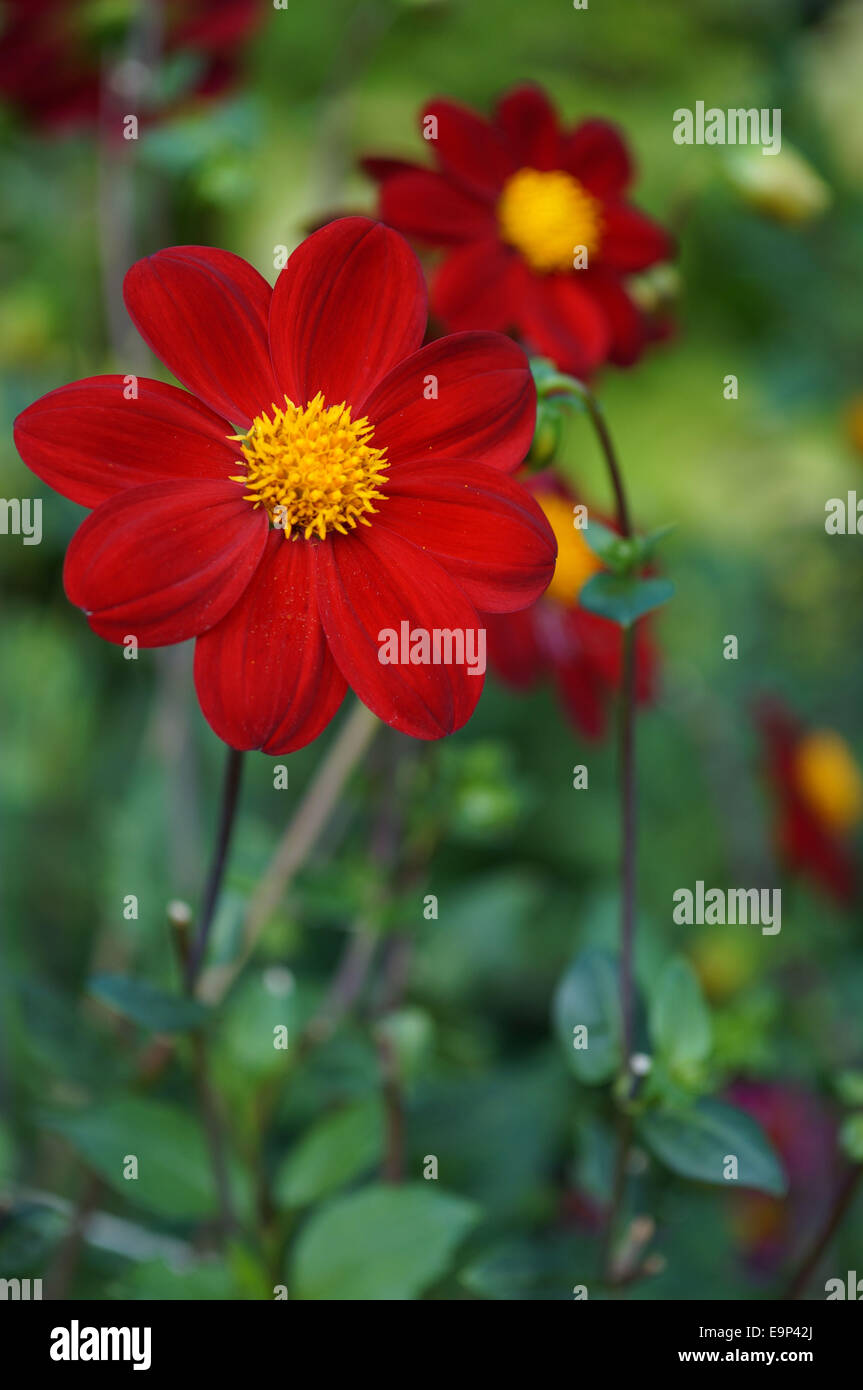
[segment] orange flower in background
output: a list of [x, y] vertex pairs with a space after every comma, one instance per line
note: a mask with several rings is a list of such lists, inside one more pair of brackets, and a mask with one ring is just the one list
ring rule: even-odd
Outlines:
[[422, 114], [422, 127], [437, 164], [436, 170], [387, 159], [365, 159], [365, 170], [380, 183], [380, 216], [414, 240], [447, 252], [432, 282], [432, 311], [449, 329], [488, 328], [513, 332], [532, 350], [554, 361], [561, 370], [585, 377], [606, 361], [625, 366], [635, 362], [653, 334], [649, 320], [629, 291], [628, 278], [670, 257], [673, 243], [665, 230], [626, 200], [634, 169], [626, 143], [614, 126], [595, 118], [565, 130], [543, 91], [526, 85], [503, 96], [491, 122], [444, 98], [428, 102]]
[[[598, 739], [605, 731], [609, 704], [621, 684], [623, 669], [623, 631], [616, 623], [579, 607], [578, 596], [585, 583], [604, 566], [573, 522], [577, 499], [556, 476], [548, 472], [536, 474], [526, 483], [547, 518], [557, 540], [558, 554], [554, 574], [544, 596], [531, 607], [516, 614], [486, 616], [490, 665], [504, 682], [515, 689], [527, 689], [550, 676], [570, 721], [586, 738]], [[654, 697], [657, 661], [646, 618], [636, 625], [636, 694], [642, 704]], [[590, 516], [608, 526], [614, 524], [591, 511]]]
[[809, 730], [778, 702], [768, 699], [757, 709], [757, 719], [765, 746], [767, 772], [776, 803], [775, 843], [778, 855], [788, 870], [807, 876], [837, 902], [848, 906], [857, 895], [857, 868], [850, 838], [863, 819], [863, 775], [846, 742], [833, 730]]

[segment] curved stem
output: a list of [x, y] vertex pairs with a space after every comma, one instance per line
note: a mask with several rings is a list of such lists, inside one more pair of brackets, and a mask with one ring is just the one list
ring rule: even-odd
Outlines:
[[633, 533], [630, 512], [622, 474], [610, 433], [598, 399], [586, 384], [574, 378], [560, 377], [555, 379], [549, 391], [550, 395], [574, 395], [584, 406], [589, 416], [606, 461], [615, 498], [618, 525], [623, 536], [629, 538]]
[[583, 387], [583, 399], [604, 454], [615, 496], [618, 523], [622, 534], [627, 538], [632, 536], [632, 524], [622, 475], [608, 427], [598, 401], [589, 388]]
[[[630, 1064], [634, 1039], [634, 955], [636, 916], [637, 815], [636, 746], [636, 659], [635, 626], [631, 625], [623, 631], [623, 668], [619, 718], [619, 764], [621, 843], [620, 876], [620, 970], [619, 974], [622, 1052], [625, 1078], [631, 1081]], [[632, 522], [622, 473], [611, 436], [599, 403], [591, 390], [580, 381], [570, 380], [568, 389], [577, 395], [586, 408], [604, 456], [615, 498], [618, 527], [625, 537], [633, 536]], [[614, 1181], [605, 1236], [604, 1269], [610, 1283], [614, 1278], [614, 1237], [625, 1198], [627, 1161], [632, 1125], [624, 1112], [619, 1126]]]
[[237, 807], [243, 764], [243, 753], [229, 747], [224, 777], [218, 831], [195, 934], [185, 962], [185, 983], [188, 991], [192, 992], [204, 959], [209, 936], [224, 878]]
[[824, 1226], [816, 1236], [792, 1279], [784, 1296], [784, 1300], [794, 1300], [802, 1298], [808, 1283], [850, 1209], [857, 1193], [863, 1174], [863, 1166], [856, 1166], [847, 1176], [828, 1215]]

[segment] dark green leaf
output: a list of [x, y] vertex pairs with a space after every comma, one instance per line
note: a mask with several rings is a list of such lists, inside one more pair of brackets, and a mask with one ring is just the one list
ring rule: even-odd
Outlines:
[[[579, 955], [562, 978], [555, 993], [553, 1008], [554, 1025], [572, 1069], [581, 1081], [587, 1084], [598, 1084], [608, 1081], [620, 1070], [622, 1062], [620, 998], [617, 966], [613, 958], [601, 950], [590, 948]], [[573, 1033], [580, 1026], [586, 1029], [586, 1035]]]
[[587, 610], [627, 627], [649, 611], [661, 606], [673, 596], [674, 587], [670, 580], [659, 578], [640, 579], [630, 576], [602, 572], [592, 576], [580, 591], [579, 604]]
[[[753, 1118], [741, 1110], [711, 1099], [702, 1099], [686, 1110], [649, 1112], [641, 1118], [638, 1127], [641, 1138], [654, 1155], [669, 1168], [682, 1176], [722, 1186], [749, 1188], [780, 1196], [786, 1191], [787, 1183], [778, 1159], [762, 1130]], [[738, 1175], [736, 1180], [724, 1177], [725, 1162], [730, 1155], [737, 1159]]]
[[412, 1300], [447, 1272], [459, 1243], [477, 1220], [478, 1210], [472, 1203], [438, 1190], [430, 1183], [404, 1186], [375, 1186], [336, 1200], [313, 1216], [299, 1237], [294, 1258], [290, 1295], [310, 1300]]
[[[191, 1116], [177, 1107], [153, 1100], [134, 1097], [115, 1100], [94, 1109], [76, 1113], [49, 1115], [46, 1126], [62, 1134], [111, 1188], [131, 1202], [167, 1217], [202, 1217], [212, 1213], [216, 1204], [210, 1166], [200, 1127]], [[137, 1158], [138, 1178], [124, 1178], [128, 1157]]]
[[207, 1020], [209, 1011], [205, 1006], [192, 1000], [170, 994], [149, 982], [122, 976], [100, 975], [92, 978], [89, 983], [89, 990], [91, 994], [140, 1026], [161, 1033], [179, 1032], [198, 1027]]
[[707, 1058], [711, 1049], [712, 1037], [710, 1014], [703, 998], [698, 980], [688, 962], [683, 957], [675, 957], [667, 964], [661, 974], [650, 1008], [650, 1031], [653, 1044], [658, 1053], [667, 1061], [672, 1072], [686, 1072]]
[[301, 1207], [329, 1195], [369, 1169], [378, 1161], [383, 1149], [383, 1121], [379, 1100], [374, 1098], [344, 1107], [324, 1117], [306, 1133], [286, 1159], [275, 1178], [273, 1194], [278, 1205], [288, 1208]]

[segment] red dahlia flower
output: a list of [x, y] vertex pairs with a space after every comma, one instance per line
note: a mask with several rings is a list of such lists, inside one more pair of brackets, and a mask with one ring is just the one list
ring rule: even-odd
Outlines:
[[788, 1193], [782, 1200], [756, 1191], [734, 1194], [734, 1225], [748, 1261], [756, 1271], [769, 1274], [808, 1243], [821, 1224], [841, 1185], [844, 1166], [837, 1148], [837, 1123], [832, 1108], [815, 1093], [795, 1084], [740, 1079], [730, 1086], [726, 1099], [751, 1115], [762, 1126], [781, 1159], [788, 1182]]
[[383, 220], [420, 242], [447, 250], [432, 285], [431, 308], [449, 330], [483, 328], [514, 331], [530, 349], [554, 361], [563, 370], [583, 377], [608, 360], [622, 366], [636, 361], [650, 335], [649, 323], [626, 289], [626, 277], [670, 256], [671, 240], [662, 228], [624, 200], [634, 167], [618, 130], [601, 120], [588, 120], [564, 131], [543, 92], [522, 86], [502, 97], [491, 123], [445, 99], [430, 100], [422, 113], [423, 131], [434, 131], [427, 121], [437, 119], [437, 137], [429, 140], [438, 166], [435, 171], [400, 161], [369, 159], [363, 166], [381, 184], [380, 213]]
[[[134, 66], [123, 69], [124, 48], [133, 24], [147, 21], [147, 8], [132, 0], [105, 5], [96, 0], [4, 0], [0, 38], [0, 94], [34, 122], [51, 127], [89, 124], [98, 118], [101, 96], [101, 73], [106, 60], [119, 62], [118, 79], [127, 78], [128, 90], [114, 92], [115, 99], [145, 98], [148, 94], [139, 90], [141, 75]], [[214, 95], [230, 82], [236, 70], [238, 46], [254, 31], [261, 19], [260, 0], [162, 0], [158, 31], [161, 55], [192, 57], [199, 63], [192, 88], [197, 95]], [[144, 114], [133, 106], [133, 114]]]
[[763, 702], [756, 714], [765, 745], [767, 773], [776, 799], [777, 815], [774, 836], [777, 852], [788, 869], [807, 876], [839, 904], [850, 904], [857, 894], [857, 870], [850, 837], [863, 818], [863, 776], [845, 741], [833, 730], [809, 730], [778, 702], [770, 700]]
[[134, 264], [123, 287], [127, 307], [142, 336], [191, 393], [151, 380], [110, 375], [64, 385], [29, 407], [16, 422], [16, 443], [27, 465], [60, 493], [95, 510], [76, 532], [65, 560], [65, 590], [99, 636], [119, 644], [131, 634], [145, 647], [197, 639], [194, 676], [203, 712], [218, 735], [236, 748], [283, 754], [310, 742], [330, 722], [349, 684], [376, 715], [408, 734], [431, 739], [463, 726], [478, 701], [483, 678], [464, 664], [381, 664], [380, 631], [462, 632], [462, 642], [480, 644], [478, 612], [520, 609], [542, 593], [554, 569], [554, 538], [536, 503], [510, 476], [530, 447], [536, 395], [526, 358], [516, 345], [496, 333], [464, 333], [421, 347], [426, 319], [425, 288], [418, 261], [399, 234], [360, 217], [334, 222], [305, 241], [291, 257], [274, 289], [243, 259], [218, 249], [179, 246]]
[[[623, 670], [623, 640], [621, 627], [578, 606], [578, 594], [589, 578], [603, 567], [601, 562], [588, 545], [581, 530], [573, 526], [575, 498], [551, 473], [535, 474], [527, 483], [547, 518], [557, 539], [558, 553], [554, 574], [542, 600], [528, 610], [506, 617], [487, 617], [489, 660], [502, 681], [517, 689], [525, 689], [550, 674], [572, 724], [588, 738], [599, 738], [605, 730], [607, 706], [614, 692], [620, 688]], [[638, 623], [636, 641], [636, 690], [639, 701], [651, 699], [655, 682], [656, 659], [644, 618]], [[597, 521], [610, 522], [591, 512]]]

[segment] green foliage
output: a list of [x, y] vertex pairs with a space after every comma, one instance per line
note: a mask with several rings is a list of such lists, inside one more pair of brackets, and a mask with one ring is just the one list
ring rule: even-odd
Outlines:
[[[569, 1065], [580, 1081], [591, 1086], [610, 1080], [619, 1071], [622, 1064], [622, 1030], [620, 1010], [620, 990], [616, 960], [606, 953], [595, 949], [589, 949], [576, 958], [563, 977], [554, 996], [553, 1009], [554, 1024]], [[574, 1037], [574, 1029], [587, 1029], [586, 1047], [580, 1037]]]
[[379, 1099], [375, 1097], [342, 1108], [324, 1117], [309, 1130], [293, 1148], [279, 1168], [273, 1183], [273, 1194], [276, 1202], [287, 1209], [303, 1207], [331, 1194], [365, 1173], [380, 1160], [383, 1148], [383, 1116]]
[[[91, 134], [60, 138], [1, 113], [0, 494], [43, 500], [44, 538], [37, 547], [0, 533], [0, 841], [3, 859], [0, 922], [0, 1267], [41, 1275], [54, 1268], [94, 1174], [103, 1180], [69, 1280], [72, 1299], [270, 1299], [288, 1269], [291, 1297], [571, 1299], [573, 1283], [598, 1281], [598, 1225], [610, 1199], [620, 1105], [636, 1126], [629, 1210], [656, 1217], [665, 1272], [618, 1291], [621, 1298], [759, 1299], [803, 1243], [801, 1187], [776, 1215], [766, 1276], [741, 1190], [781, 1191], [781, 1173], [757, 1126], [721, 1099], [735, 1080], [768, 1093], [790, 1173], [801, 1099], [826, 1108], [830, 1139], [802, 1182], [825, 1191], [840, 1155], [860, 1163], [862, 950], [855, 918], [776, 861], [776, 813], [749, 708], [760, 690], [861, 746], [860, 572], [853, 541], [824, 535], [823, 501], [860, 487], [860, 447], [847, 432], [847, 407], [860, 393], [860, 149], [863, 26], [840, 5], [813, 19], [811, 6], [654, 0], [650, 24], [632, 23], [633, 4], [592, 5], [587, 26], [556, 0], [498, 0], [493, 27], [483, 4], [330, 2], [268, 17], [231, 92], [146, 126], [96, 218], [98, 152]], [[657, 696], [637, 720], [640, 819], [636, 975], [646, 986], [648, 1031], [637, 1018], [633, 1047], [650, 1055], [649, 1075], [623, 1076], [617, 975], [619, 835], [614, 682], [602, 691], [603, 734], [589, 742], [567, 717], [549, 675], [516, 692], [489, 673], [476, 715], [460, 733], [420, 752], [413, 797], [372, 762], [351, 781], [314, 853], [296, 875], [229, 997], [204, 1011], [167, 987], [176, 973], [165, 908], [178, 895], [197, 909], [216, 820], [223, 751], [196, 707], [190, 643], [130, 660], [96, 637], [62, 593], [63, 553], [85, 513], [25, 471], [12, 445], [12, 419], [42, 393], [82, 376], [131, 369], [168, 376], [131, 337], [118, 353], [108, 341], [103, 275], [110, 265], [170, 244], [216, 245], [244, 255], [272, 282], [275, 252], [333, 213], [373, 210], [376, 193], [356, 161], [370, 152], [428, 160], [415, 111], [435, 91], [487, 110], [505, 87], [530, 78], [546, 85], [567, 123], [596, 114], [621, 126], [639, 169], [633, 201], [680, 234], [674, 266], [631, 279], [630, 292], [675, 329], [629, 370], [605, 369], [590, 382], [619, 456], [637, 534], [627, 540], [591, 521], [585, 534], [606, 568], [582, 590], [582, 606], [625, 626], [647, 612], [658, 653]], [[794, 137], [832, 196], [820, 219], [783, 226], [725, 174], [724, 151], [673, 145], [670, 112], [700, 94], [738, 88], [744, 71], [748, 105], [794, 109]], [[250, 896], [333, 739], [331, 732], [288, 758], [290, 787], [275, 791], [271, 758], [248, 755], [238, 827], [207, 962], [234, 960]], [[530, 468], [556, 467], [594, 514], [613, 515], [613, 495], [585, 391], [547, 362], [532, 362], [540, 402]], [[697, 876], [719, 885], [758, 882], [783, 887], [783, 932], [769, 939], [735, 926], [688, 934], [670, 920], [671, 889]], [[240, 1231], [224, 1242], [194, 1063], [199, 1036], [206, 1043]], [[381, 1039], [397, 1066], [405, 1113], [405, 1191], [372, 1187], [383, 1156]], [[375, 954], [347, 1016], [308, 1041], [355, 927], [374, 933]], [[380, 1015], [391, 941], [405, 945], [407, 983], [394, 1008]], [[835, 1239], [836, 1268], [855, 1268], [863, 1236], [859, 1201]], [[384, 867], [375, 836], [382, 802], [393, 810], [392, 836], [416, 858]], [[158, 72], [161, 97], [178, 96], [200, 63], [177, 53]], [[427, 1152], [437, 1155], [446, 1192], [419, 1180]], [[134, 222], [113, 230], [103, 215], [127, 203]], [[665, 518], [677, 518], [672, 565], [664, 556]], [[739, 634], [741, 661], [723, 658], [725, 633]], [[589, 767], [589, 794], [573, 790], [573, 765]], [[726, 1153], [741, 1160], [736, 1183], [720, 1176]], [[726, 373], [739, 375], [739, 400], [723, 398]], [[139, 1179], [122, 1178], [124, 1155], [139, 1157]], [[572, 1048], [576, 1025], [588, 1025], [589, 1048]], [[123, 917], [125, 895], [139, 896], [139, 918]], [[424, 917], [425, 894], [438, 897], [438, 917]]]
[[[674, 1172], [684, 1177], [721, 1186], [750, 1188], [781, 1197], [787, 1189], [787, 1181], [777, 1157], [757, 1122], [745, 1112], [715, 1100], [702, 1098], [687, 1108], [676, 1111], [649, 1110], [638, 1122], [638, 1135], [657, 1159]], [[738, 1172], [736, 1180], [726, 1178], [724, 1170], [728, 1157], [737, 1158]]]
[[[160, 1101], [130, 1096], [121, 1097], [93, 1109], [76, 1113], [52, 1113], [46, 1116], [46, 1126], [64, 1137], [107, 1184], [131, 1203], [164, 1217], [190, 1219], [212, 1216], [216, 1202], [213, 1176], [200, 1126], [187, 1111]], [[128, 1156], [137, 1158], [137, 1179], [123, 1178]]]
[[92, 978], [89, 984], [90, 993], [126, 1018], [146, 1029], [161, 1033], [181, 1032], [200, 1027], [207, 1021], [209, 1012], [205, 1006], [184, 997], [170, 994], [144, 980], [123, 976], [100, 975]]
[[429, 1185], [415, 1184], [402, 1187], [372, 1187], [339, 1199], [318, 1211], [301, 1232], [293, 1261], [290, 1290], [293, 1297], [318, 1300], [414, 1300], [446, 1274], [462, 1241], [479, 1216], [474, 1205]]
[[704, 1000], [698, 980], [692, 968], [683, 957], [675, 957], [670, 960], [662, 972], [650, 1004], [650, 1035], [658, 1056], [666, 1062], [672, 1076], [684, 1082], [697, 1079], [710, 1052], [712, 1039], [710, 1015]]
[[674, 594], [674, 585], [670, 580], [662, 578], [637, 579], [634, 575], [600, 572], [592, 576], [580, 590], [579, 601], [582, 607], [625, 628], [632, 626], [639, 618], [668, 602]]
[[840, 1143], [844, 1152], [851, 1161], [855, 1163], [863, 1164], [863, 1112], [848, 1116], [843, 1122], [840, 1131]]

